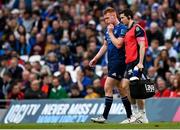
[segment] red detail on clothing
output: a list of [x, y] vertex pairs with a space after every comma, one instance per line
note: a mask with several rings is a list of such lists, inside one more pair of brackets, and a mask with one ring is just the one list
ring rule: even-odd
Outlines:
[[160, 91], [156, 92], [155, 97], [169, 97], [170, 95], [170, 90], [168, 89], [163, 90], [161, 93]]
[[41, 89], [41, 91], [45, 93], [46, 94], [48, 94], [49, 90], [49, 86], [47, 85], [43, 85]]
[[104, 89], [106, 78], [107, 80], [107, 75], [103, 75], [105, 76], [102, 76], [100, 80], [101, 84], [101, 85]]
[[[24, 65], [24, 61], [20, 59], [18, 59], [18, 64]], [[8, 65], [11, 65], [11, 60], [12, 59], [8, 60], [8, 63], [7, 61]]]
[[180, 91], [171, 91], [170, 96], [171, 97], [180, 97]]
[[[24, 98], [24, 93], [22, 92], [17, 93], [19, 94], [14, 94], [11, 92], [7, 95], [7, 99], [10, 100], [14, 99], [17, 100], [23, 100]], [[9, 100], [6, 104], [7, 108], [10, 104], [10, 103]]]
[[137, 23], [144, 29], [145, 29], [146, 23], [146, 21], [145, 20], [141, 20]]
[[141, 25], [135, 24], [126, 34], [124, 38], [125, 45], [126, 57], [126, 62], [127, 64], [134, 61], [138, 58], [138, 52], [139, 54], [138, 50], [137, 46], [138, 48], [138, 44], [135, 34], [135, 30], [137, 26], [141, 28], [144, 32], [145, 36], [145, 46], [146, 50], [148, 47], [148, 43], [146, 34], [145, 30], [140, 26]]

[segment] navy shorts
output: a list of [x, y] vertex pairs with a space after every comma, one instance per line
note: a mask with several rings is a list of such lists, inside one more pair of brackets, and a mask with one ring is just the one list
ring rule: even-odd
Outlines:
[[123, 77], [124, 79], [124, 75], [126, 68], [126, 64], [124, 63], [125, 64], [121, 63], [110, 63], [112, 64], [108, 64], [108, 76], [112, 78], [120, 81]]
[[140, 59], [138, 59], [134, 61], [129, 63], [130, 64], [127, 64], [125, 73], [124, 77], [128, 79], [130, 79], [133, 75], [133, 71], [134, 67], [138, 64], [139, 60]]

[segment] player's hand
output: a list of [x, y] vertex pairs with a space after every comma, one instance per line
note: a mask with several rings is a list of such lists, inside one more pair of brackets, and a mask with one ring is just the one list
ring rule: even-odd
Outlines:
[[91, 67], [95, 67], [96, 63], [97, 63], [97, 59], [95, 58], [93, 58], [89, 63], [90, 68]]
[[110, 24], [107, 26], [108, 32], [112, 33], [110, 32], [113, 32], [114, 26], [113, 24]]
[[142, 71], [144, 67], [142, 63], [138, 63], [137, 66], [139, 69], [140, 70]]

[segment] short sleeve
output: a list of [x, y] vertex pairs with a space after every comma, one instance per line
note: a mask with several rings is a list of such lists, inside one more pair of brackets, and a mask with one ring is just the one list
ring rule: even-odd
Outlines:
[[[124, 37], [127, 31], [127, 27], [123, 25], [121, 25], [116, 29], [118, 29], [117, 31], [118, 33], [117, 32], [117, 37]], [[116, 35], [116, 34], [115, 33], [115, 35]]]
[[141, 27], [137, 26], [136, 25], [135, 32], [135, 36], [138, 37], [144, 37], [145, 35], [144, 31]]

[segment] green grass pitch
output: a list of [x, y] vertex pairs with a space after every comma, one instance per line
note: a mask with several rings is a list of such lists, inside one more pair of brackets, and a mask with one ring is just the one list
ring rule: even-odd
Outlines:
[[102, 124], [92, 123], [68, 123], [50, 124], [0, 124], [0, 129], [180, 129], [180, 121], [179, 123], [165, 122], [154, 122], [156, 123], [140, 124], [127, 124], [109, 123]]

